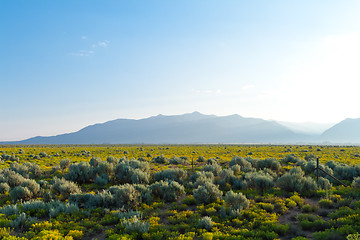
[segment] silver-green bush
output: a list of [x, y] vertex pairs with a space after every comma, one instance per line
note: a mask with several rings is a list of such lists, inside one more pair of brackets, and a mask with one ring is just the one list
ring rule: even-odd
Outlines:
[[198, 222], [197, 228], [198, 226], [198, 228], [202, 228], [208, 230], [208, 231], [211, 230], [212, 226], [213, 228], [213, 223], [211, 217], [207, 216], [204, 216], [206, 217], [202, 217]]
[[150, 186], [150, 188], [154, 197], [159, 197], [164, 200], [170, 202], [175, 201], [180, 197], [185, 195], [185, 191], [184, 186], [183, 186], [179, 183], [175, 181], [164, 181], [160, 180], [162, 181], [156, 182]]
[[241, 193], [235, 193], [231, 190], [227, 192], [225, 196], [225, 201], [227, 205], [229, 205], [232, 210], [245, 210], [249, 207], [250, 203], [246, 196]]
[[187, 178], [187, 173], [185, 170], [178, 168], [170, 168], [156, 173], [154, 176], [155, 181], [162, 181], [160, 180], [166, 181], [164, 180], [172, 181], [176, 181], [180, 183], [183, 183]]
[[193, 190], [193, 195], [197, 203], [201, 203], [208, 204], [214, 202], [220, 198], [223, 194], [224, 193], [220, 190], [219, 190], [217, 186], [212, 183], [208, 182], [207, 182], [203, 185], [198, 187], [197, 189]]
[[28, 200], [32, 197], [32, 193], [31, 192], [27, 187], [17, 186], [16, 187], [12, 189], [9, 193], [10, 193], [10, 196], [13, 202], [17, 202], [19, 200]]
[[54, 177], [52, 181], [52, 185], [51, 187], [52, 191], [56, 194], [61, 194], [65, 199], [69, 198], [70, 194], [81, 193], [81, 191], [79, 187], [76, 183], [69, 181], [68, 181], [63, 178], [60, 179], [56, 177]]
[[304, 172], [298, 167], [294, 167], [296, 168], [293, 168], [288, 172], [282, 176], [277, 180], [277, 184], [279, 188], [285, 191], [293, 192], [297, 192], [301, 194], [306, 196], [310, 196], [314, 194], [314, 193], [317, 189], [317, 186], [315, 182], [312, 178], [308, 176], [304, 177]]
[[74, 163], [69, 166], [68, 172], [66, 176], [66, 179], [76, 182], [81, 183], [88, 183], [94, 178], [92, 166], [87, 162], [81, 162], [79, 163]]

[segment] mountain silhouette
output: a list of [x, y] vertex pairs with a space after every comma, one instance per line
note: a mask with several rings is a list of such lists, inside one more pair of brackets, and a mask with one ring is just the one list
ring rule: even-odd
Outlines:
[[47, 137], [34, 137], [22, 141], [12, 142], [7, 142], [14, 144], [135, 144], [139, 143], [148, 144], [185, 144], [208, 143], [285, 143], [301, 141], [307, 141], [308, 136], [295, 133], [286, 127], [274, 121], [269, 121], [257, 118], [247, 118], [236, 115], [225, 116], [205, 115], [197, 112], [187, 114], [170, 116], [160, 115], [137, 120], [131, 119], [119, 119], [88, 126], [76, 132]]
[[352, 119], [348, 118], [335, 125], [324, 132], [321, 136], [321, 140], [336, 143], [360, 143], [360, 118], [356, 119]]

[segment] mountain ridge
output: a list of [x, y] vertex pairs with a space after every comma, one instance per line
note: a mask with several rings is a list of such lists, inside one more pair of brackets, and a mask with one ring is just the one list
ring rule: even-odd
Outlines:
[[[275, 121], [258, 118], [249, 118], [236, 114], [224, 116], [208, 115], [197, 112], [193, 112], [180, 115], [158, 115], [140, 119], [131, 119], [121, 118], [108, 121], [87, 126], [77, 131], [53, 136], [38, 136], [19, 141], [5, 142], [0, 142], [0, 144], [192, 144], [245, 143], [282, 144], [295, 144], [318, 143], [330, 141], [335, 143], [352, 142], [360, 143], [360, 138], [355, 134], [350, 140], [345, 137], [339, 138], [342, 129], [347, 129], [346, 133], [354, 133], [353, 129], [359, 129], [358, 134], [360, 137], [360, 119], [356, 119], [352, 121], [347, 119], [335, 125], [318, 135], [297, 132], [281, 123]], [[350, 127], [345, 127], [350, 124]]]
[[321, 136], [322, 141], [323, 140], [335, 142], [350, 143], [357, 142], [355, 143], [360, 143], [360, 118], [347, 118], [342, 121], [336, 124], [330, 128], [325, 131], [324, 132]]

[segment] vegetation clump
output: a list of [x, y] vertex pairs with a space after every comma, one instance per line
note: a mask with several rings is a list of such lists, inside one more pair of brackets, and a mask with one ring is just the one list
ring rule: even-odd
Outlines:
[[277, 185], [278, 185], [280, 189], [285, 190], [283, 191], [295, 192], [299, 193], [305, 196], [310, 196], [314, 194], [317, 188], [316, 182], [310, 177], [309, 176], [305, 176], [304, 173], [301, 168], [297, 167], [295, 167], [290, 170], [290, 171], [286, 173], [277, 180]]
[[225, 196], [225, 202], [230, 206], [232, 211], [238, 211], [245, 210], [249, 208], [250, 202], [246, 197], [246, 196], [241, 193], [235, 193], [232, 191], [228, 191]]
[[218, 188], [216, 185], [210, 182], [205, 182], [205, 184], [203, 185], [197, 186], [199, 187], [193, 190], [193, 195], [197, 203], [209, 204], [210, 203], [217, 201], [223, 194], [224, 193], [220, 190]]
[[[40, 146], [0, 146], [0, 239], [91, 239], [99, 236], [109, 239], [265, 239], [291, 238], [301, 234], [316, 239], [344, 239], [357, 233], [360, 228], [360, 205], [359, 200], [360, 166], [356, 164], [358, 160], [359, 147], [306, 146], [226, 145], [179, 145], [175, 146], [145, 145], [130, 145]], [[346, 186], [321, 173], [318, 179], [315, 170], [318, 155], [321, 169], [341, 180]]]

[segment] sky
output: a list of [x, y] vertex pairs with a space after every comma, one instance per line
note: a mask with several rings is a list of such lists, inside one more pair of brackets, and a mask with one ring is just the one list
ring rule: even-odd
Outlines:
[[102, 0], [11, 0], [2, 0], [0, 4], [0, 141], [19, 140], [35, 136], [47, 136], [76, 131], [88, 125], [120, 118], [138, 119], [161, 114], [167, 115], [182, 114], [197, 111], [206, 114], [225, 115], [238, 114], [244, 117], [255, 117], [272, 120], [295, 122], [335, 123], [347, 118], [360, 118], [359, 98], [360, 86], [360, 0], [317, 0], [292, 1], [282, 0], [227, 1], [201, 0], [141, 0], [128, 1]]

